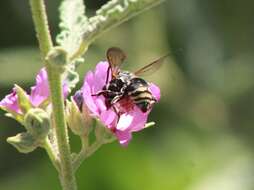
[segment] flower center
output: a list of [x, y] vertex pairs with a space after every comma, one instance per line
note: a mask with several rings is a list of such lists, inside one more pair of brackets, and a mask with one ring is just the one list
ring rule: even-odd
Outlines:
[[133, 101], [130, 97], [125, 97], [123, 98], [118, 102], [117, 107], [119, 109], [120, 113], [125, 113], [130, 111], [133, 110], [135, 105]]

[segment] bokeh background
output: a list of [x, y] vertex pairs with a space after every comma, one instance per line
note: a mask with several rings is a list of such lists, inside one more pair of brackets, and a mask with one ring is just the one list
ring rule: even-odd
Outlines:
[[[148, 63], [167, 52], [172, 52], [171, 56], [159, 71], [146, 79], [160, 85], [162, 93], [162, 99], [154, 108], [149, 119], [156, 122], [156, 126], [135, 134], [133, 139], [127, 148], [123, 148], [116, 142], [102, 147], [91, 157], [84, 162], [77, 173], [79, 189], [100, 190], [135, 190], [139, 189], [158, 190], [254, 190], [254, 159], [253, 155], [254, 135], [254, 37], [254, 2], [250, 0], [241, 1], [217, 0], [168, 0], [163, 4], [156, 7], [104, 34], [91, 46], [85, 57], [86, 62], [78, 68], [82, 81], [86, 71], [94, 67], [97, 62], [105, 59], [105, 50], [112, 46], [119, 46], [127, 52], [129, 58], [124, 68], [130, 70], [134, 70]], [[34, 77], [42, 65], [27, 0], [0, 1], [0, 99], [10, 92], [14, 82], [28, 90], [34, 82]], [[23, 127], [11, 119], [4, 117], [4, 113], [0, 111], [0, 190], [45, 190], [60, 190], [57, 174], [43, 150], [39, 149], [27, 155], [18, 153], [12, 146], [6, 143], [6, 138], [22, 131]], [[58, 7], [60, 0], [46, 1], [51, 32], [54, 37], [59, 31], [58, 24]], [[86, 0], [88, 15], [93, 15], [95, 10], [103, 4], [106, 0]], [[72, 150], [79, 151], [79, 139], [72, 134]]]

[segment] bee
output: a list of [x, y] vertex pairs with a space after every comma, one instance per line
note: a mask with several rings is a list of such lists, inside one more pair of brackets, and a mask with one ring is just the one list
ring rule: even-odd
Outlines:
[[[92, 96], [98, 96], [102, 95], [105, 99], [105, 103], [107, 108], [113, 108], [118, 115], [122, 112], [115, 106], [118, 103], [123, 107], [127, 109], [127, 110], [131, 108], [135, 105], [144, 113], [151, 109], [153, 105], [157, 100], [152, 94], [149, 89], [149, 84], [147, 81], [140, 77], [143, 73], [153, 72], [159, 68], [163, 62], [163, 61], [168, 55], [163, 56], [149, 64], [141, 68], [134, 72], [124, 71], [121, 70], [120, 67], [127, 57], [125, 53], [119, 48], [115, 47], [112, 47], [108, 49], [106, 54], [109, 65], [107, 72], [107, 76], [106, 78], [105, 85], [102, 90]], [[111, 74], [111, 79], [109, 79]]]

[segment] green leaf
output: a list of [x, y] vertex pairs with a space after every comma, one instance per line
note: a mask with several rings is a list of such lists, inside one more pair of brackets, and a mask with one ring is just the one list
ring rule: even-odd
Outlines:
[[122, 0], [114, 1], [116, 0], [112, 0], [107, 3], [108, 4], [103, 5], [100, 9], [96, 11], [96, 15], [95, 16], [90, 18], [89, 21], [90, 27], [84, 33], [83, 38], [92, 40], [97, 37], [98, 34], [102, 33], [107, 30], [122, 23], [123, 22], [156, 5], [157, 5], [163, 1], [164, 0]]
[[17, 85], [15, 85], [15, 89], [17, 93], [18, 99], [18, 103], [20, 108], [24, 114], [28, 112], [28, 110], [32, 108], [32, 105], [29, 99], [29, 97], [23, 89]]
[[89, 18], [87, 25], [84, 29], [83, 32], [83, 40], [76, 52], [71, 56], [71, 59], [76, 59], [74, 58], [78, 57], [83, 54], [87, 49], [91, 42], [92, 42], [103, 33], [114, 27], [119, 25], [124, 22], [133, 17], [144, 11], [149, 9], [159, 4], [165, 0], [111, 0], [100, 8], [100, 9], [96, 11], [96, 15], [92, 17]]
[[85, 7], [83, 3], [83, 0], [63, 0], [60, 6], [60, 22], [59, 26], [61, 30], [60, 34], [58, 35], [56, 39], [57, 43], [61, 46], [70, 54], [71, 54], [77, 50], [81, 43], [82, 39], [82, 35], [85, 27], [88, 21], [87, 17], [85, 15]]
[[[60, 22], [59, 26], [61, 30], [60, 34], [58, 35], [57, 36], [56, 40], [59, 45], [67, 51], [69, 55], [71, 55], [78, 50], [82, 42], [83, 31], [87, 25], [88, 21], [88, 19], [85, 15], [85, 7], [83, 3], [83, 0], [63, 0], [59, 10], [60, 12]], [[72, 60], [71, 64], [67, 64], [66, 69], [64, 75], [64, 79], [68, 86], [70, 92], [74, 87], [75, 87], [79, 80], [79, 76], [77, 72], [75, 70], [76, 68], [79, 64], [84, 62], [84, 58], [76, 57], [76, 59]]]
[[116, 0], [112, 0], [107, 3], [108, 4], [103, 5], [100, 9], [96, 11], [96, 15], [90, 18], [89, 21], [90, 27], [91, 29], [85, 31], [84, 34], [83, 38], [86, 39], [92, 38], [90, 39], [92, 40], [97, 37], [97, 35], [113, 27], [118, 25], [143, 11], [148, 9], [162, 2], [162, 0], [122, 0], [114, 1]]

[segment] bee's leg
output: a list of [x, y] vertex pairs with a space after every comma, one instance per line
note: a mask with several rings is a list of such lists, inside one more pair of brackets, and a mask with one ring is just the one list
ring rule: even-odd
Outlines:
[[95, 94], [90, 95], [92, 96], [99, 96], [104, 94], [108, 91], [104, 90], [102, 90], [98, 92]]
[[156, 98], [153, 97], [151, 100], [151, 101], [147, 107], [147, 110], [143, 112], [147, 112], [146, 111], [151, 109], [153, 107], [154, 103], [158, 102], [157, 101]]
[[116, 103], [121, 100], [122, 96], [123, 97], [121, 93], [118, 94], [120, 95], [116, 95], [111, 101], [111, 103], [112, 105]]
[[117, 124], [120, 118], [120, 113], [119, 112], [113, 104], [112, 107], [114, 111], [117, 115]]
[[158, 102], [156, 98], [154, 97], [153, 96], [152, 101], [155, 102], [153, 103]]
[[[116, 123], [118, 123], [120, 118], [120, 113], [115, 106], [116, 105], [112, 105], [111, 108], [113, 109], [117, 116], [117, 120]], [[110, 129], [113, 133], [115, 133], [117, 129], [116, 130], [116, 126]]]

